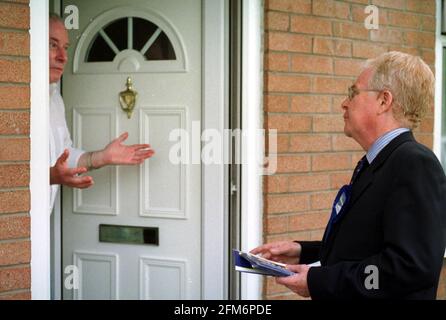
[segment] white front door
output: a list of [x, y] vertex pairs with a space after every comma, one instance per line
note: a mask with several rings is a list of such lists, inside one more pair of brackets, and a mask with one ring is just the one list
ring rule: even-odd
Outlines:
[[[63, 291], [63, 299], [198, 299], [202, 297], [201, 286], [201, 165], [182, 165], [169, 162], [169, 151], [174, 142], [169, 141], [170, 131], [181, 128], [191, 134], [193, 121], [201, 121], [201, 46], [202, 40], [201, 0], [101, 0], [65, 0], [62, 7], [75, 4], [79, 13], [79, 30], [69, 30], [71, 44], [69, 52], [70, 59], [62, 83], [67, 119], [75, 146], [87, 150], [99, 150], [122, 132], [129, 132], [128, 144], [139, 143], [150, 143], [157, 153], [143, 165], [130, 167], [119, 166], [103, 168], [91, 173], [95, 182], [94, 186], [86, 190], [63, 188], [62, 234], [63, 238], [63, 270], [74, 270], [66, 266], [75, 266], [79, 272], [79, 287]], [[138, 92], [135, 109], [130, 119], [121, 108], [118, 94], [125, 90], [128, 76], [133, 80], [133, 89]], [[200, 150], [190, 149], [199, 156]]]

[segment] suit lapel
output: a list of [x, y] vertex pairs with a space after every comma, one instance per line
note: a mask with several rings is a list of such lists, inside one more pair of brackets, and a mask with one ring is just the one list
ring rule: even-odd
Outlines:
[[354, 185], [353, 190], [352, 196], [350, 202], [350, 207], [352, 207], [366, 189], [373, 181], [374, 175], [377, 170], [382, 166], [387, 159], [397, 147], [404, 143], [408, 141], [415, 141], [415, 140], [411, 131], [403, 133], [394, 139], [385, 147], [381, 151], [378, 155], [369, 166], [358, 180], [356, 185]]
[[351, 198], [350, 200], [349, 207], [351, 208], [354, 204], [359, 198], [362, 194], [373, 181], [373, 172], [371, 167], [369, 167], [363, 172], [361, 176], [355, 184], [353, 185]]

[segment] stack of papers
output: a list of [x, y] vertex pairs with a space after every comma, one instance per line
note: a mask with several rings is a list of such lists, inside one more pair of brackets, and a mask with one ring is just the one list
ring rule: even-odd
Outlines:
[[233, 249], [233, 255], [235, 267], [236, 270], [242, 272], [252, 273], [271, 276], [280, 277], [295, 275], [295, 273], [287, 269], [285, 264], [280, 263], [263, 258], [257, 255], [252, 254], [247, 252], [244, 252]]

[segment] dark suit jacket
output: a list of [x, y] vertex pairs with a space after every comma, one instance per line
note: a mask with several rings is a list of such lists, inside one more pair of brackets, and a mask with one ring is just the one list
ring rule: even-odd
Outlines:
[[[325, 242], [299, 242], [302, 246], [301, 263], [309, 263], [320, 260], [322, 266], [310, 268], [308, 275], [308, 286], [312, 299], [435, 299], [441, 269], [444, 257], [446, 238], [446, 180], [443, 169], [434, 154], [427, 148], [416, 142], [411, 132], [402, 134], [390, 142], [378, 155], [369, 167], [363, 171], [353, 185], [352, 195], [346, 212], [334, 226]], [[371, 273], [366, 266], [377, 266], [379, 289], [367, 289], [365, 283], [372, 283]]]

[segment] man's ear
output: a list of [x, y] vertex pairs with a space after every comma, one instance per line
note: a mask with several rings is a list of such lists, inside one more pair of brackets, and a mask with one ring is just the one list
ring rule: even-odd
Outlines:
[[388, 90], [382, 90], [384, 91], [380, 92], [378, 99], [379, 101], [378, 114], [381, 114], [389, 111], [390, 110], [393, 103], [393, 97], [392, 93]]

